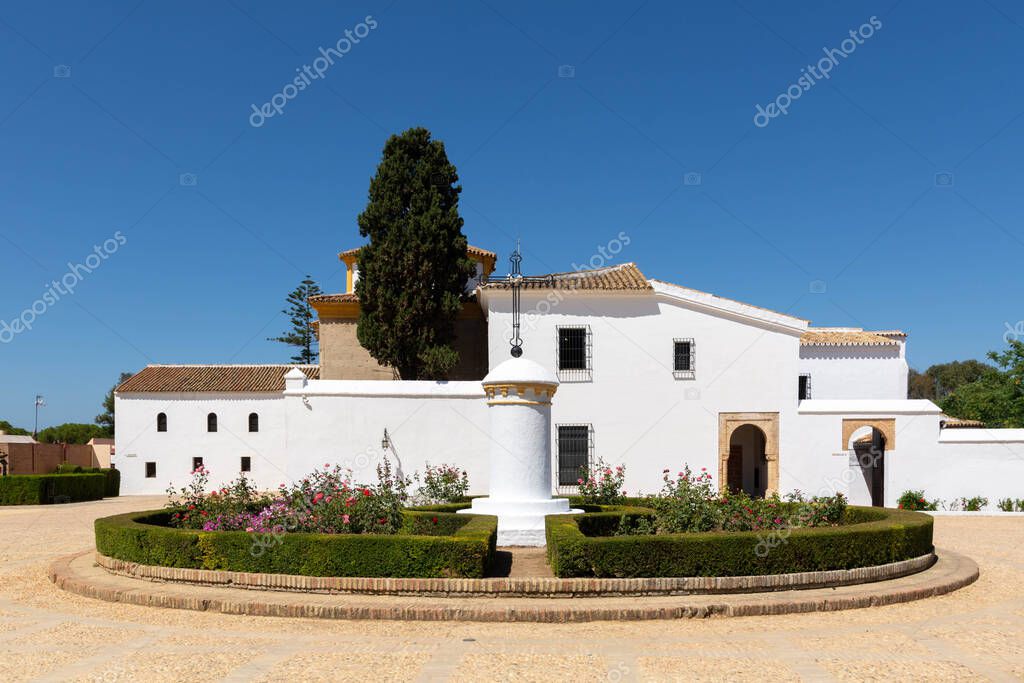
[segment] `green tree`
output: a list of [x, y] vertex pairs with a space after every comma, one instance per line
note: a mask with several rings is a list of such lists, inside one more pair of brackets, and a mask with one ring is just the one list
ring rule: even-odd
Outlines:
[[14, 426], [10, 423], [4, 420], [0, 420], [0, 432], [10, 435], [20, 435], [24, 436], [32, 434], [31, 432]]
[[115, 399], [114, 394], [117, 387], [126, 380], [132, 377], [133, 373], [127, 372], [122, 372], [116, 384], [110, 388], [103, 400], [102, 405], [104, 412], [96, 416], [94, 420], [97, 425], [104, 429], [108, 437], [113, 437], [115, 432]]
[[911, 369], [908, 378], [908, 397], [914, 399], [942, 400], [957, 389], [968, 384], [975, 382], [994, 370], [993, 366], [974, 359], [932, 365], [923, 373]]
[[104, 438], [109, 436], [104, 428], [96, 424], [67, 423], [53, 426], [44, 429], [39, 432], [37, 440], [46, 443], [86, 444], [91, 438]]
[[475, 267], [466, 254], [467, 244], [458, 207], [460, 191], [456, 167], [449, 161], [442, 141], [432, 139], [428, 129], [414, 128], [388, 138], [375, 177], [371, 180], [367, 208], [357, 217], [361, 235], [370, 239], [359, 255], [359, 278], [355, 289], [361, 306], [357, 330], [358, 341], [378, 362], [395, 368], [402, 379], [444, 379], [458, 361], [458, 354], [453, 347], [455, 322], [465, 295], [465, 284]]
[[268, 340], [287, 344], [298, 349], [290, 359], [292, 362], [312, 365], [318, 362], [318, 345], [316, 337], [311, 328], [311, 324], [314, 319], [314, 310], [308, 301], [310, 297], [320, 295], [322, 291], [315, 281], [307, 274], [299, 285], [286, 296], [287, 308], [281, 311], [289, 318], [291, 328], [278, 337], [268, 338]]
[[997, 363], [999, 369], [988, 366], [988, 371], [971, 383], [962, 385], [945, 397], [940, 404], [945, 413], [959, 418], [981, 420], [990, 428], [1024, 428], [1024, 342], [1014, 340], [1009, 342], [1009, 348], [1003, 352], [989, 352], [988, 357]]

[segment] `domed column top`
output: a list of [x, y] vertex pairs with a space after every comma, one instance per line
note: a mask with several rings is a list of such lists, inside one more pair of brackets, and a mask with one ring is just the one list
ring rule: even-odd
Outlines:
[[549, 405], [560, 383], [554, 373], [536, 362], [520, 357], [507, 360], [495, 367], [481, 382], [487, 396], [489, 405], [512, 404], [535, 405]]

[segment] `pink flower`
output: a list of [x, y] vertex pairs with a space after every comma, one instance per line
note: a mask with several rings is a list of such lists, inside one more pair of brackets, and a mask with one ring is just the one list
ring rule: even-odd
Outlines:
[[329, 463], [325, 463], [324, 466], [325, 468], [329, 468]]
[[248, 527], [244, 530], [247, 532], [251, 532], [250, 533], [254, 531], [253, 527]]
[[318, 503], [323, 499], [324, 495], [322, 492], [318, 492], [314, 497], [313, 500], [314, 504]]
[[344, 514], [343, 516], [342, 514], [342, 520], [344, 524], [349, 524], [350, 520], [350, 516], [348, 514]]
[[585, 481], [581, 478], [578, 479], [578, 484], [583, 484], [584, 482]]

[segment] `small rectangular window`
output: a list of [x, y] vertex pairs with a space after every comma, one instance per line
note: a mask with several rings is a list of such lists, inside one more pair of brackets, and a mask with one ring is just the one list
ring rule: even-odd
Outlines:
[[678, 338], [673, 340], [673, 376], [677, 379], [695, 379], [695, 341], [691, 338]]
[[798, 383], [798, 400], [806, 400], [811, 398], [811, 379], [809, 374], [803, 374], [799, 376]]
[[156, 462], [145, 462], [145, 478], [156, 478]]
[[192, 471], [195, 471], [203, 467], [203, 457], [192, 457]]
[[241, 456], [240, 471], [243, 472], [251, 472], [251, 456]]
[[558, 326], [557, 331], [557, 357], [558, 379], [565, 381], [592, 381], [592, 336], [589, 326]]
[[577, 424], [573, 425], [557, 425], [557, 455], [558, 487], [575, 487], [581, 475], [581, 468], [586, 468], [590, 462], [593, 445], [593, 431], [590, 424]]

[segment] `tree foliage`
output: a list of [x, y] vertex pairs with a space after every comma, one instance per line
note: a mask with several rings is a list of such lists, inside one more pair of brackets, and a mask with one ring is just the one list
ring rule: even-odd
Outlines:
[[474, 264], [466, 255], [467, 244], [458, 207], [460, 190], [456, 168], [448, 159], [442, 141], [432, 139], [428, 129], [414, 128], [388, 138], [377, 171], [370, 184], [368, 206], [357, 218], [361, 235], [370, 239], [359, 255], [359, 278], [355, 287], [361, 305], [357, 331], [358, 341], [379, 362], [397, 369], [401, 379], [443, 379], [458, 362], [458, 354], [453, 347], [455, 322], [463, 301], [466, 281], [474, 272]]
[[67, 423], [49, 427], [40, 431], [37, 437], [38, 442], [49, 443], [85, 444], [93, 438], [108, 438], [108, 432], [102, 427], [96, 424]]
[[316, 282], [306, 275], [299, 285], [286, 296], [287, 307], [281, 311], [289, 317], [290, 329], [286, 330], [281, 336], [267, 339], [271, 341], [280, 342], [294, 347], [297, 351], [291, 356], [290, 361], [305, 364], [316, 364], [318, 360], [318, 345], [316, 337], [311, 327], [314, 317], [314, 311], [308, 300], [311, 297], [323, 293]]
[[133, 373], [123, 372], [119, 375], [119, 380], [112, 386], [103, 399], [102, 405], [104, 412], [96, 416], [94, 420], [97, 425], [104, 429], [107, 437], [113, 437], [115, 432], [115, 399], [114, 394], [116, 387], [131, 377]]
[[31, 432], [14, 426], [10, 423], [4, 420], [0, 420], [0, 432], [10, 435], [17, 435], [26, 436], [31, 434]]
[[912, 399], [926, 399], [936, 401], [940, 401], [964, 385], [974, 383], [996, 369], [990, 365], [974, 359], [932, 365], [922, 373], [911, 369], [908, 380], [908, 396]]
[[1010, 339], [1008, 349], [1002, 352], [990, 352], [987, 356], [997, 364], [998, 369], [987, 365], [988, 371], [972, 382], [960, 386], [950, 393], [941, 401], [940, 406], [949, 415], [965, 419], [982, 420], [989, 428], [1024, 428], [1024, 342]]

